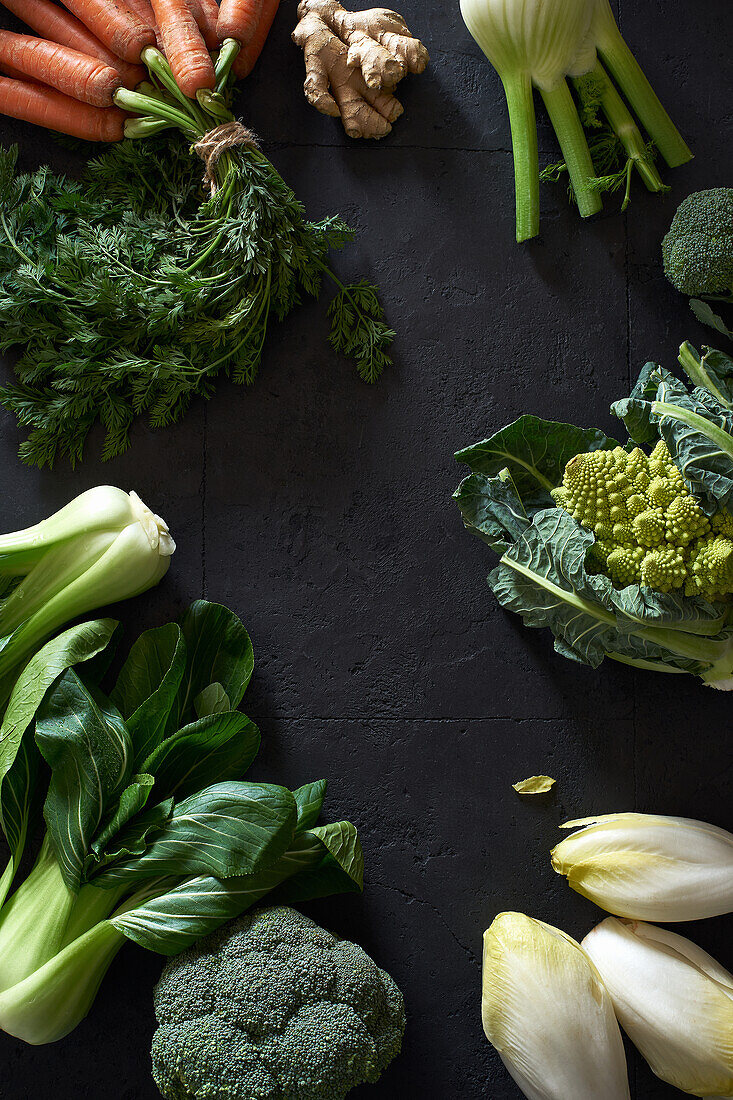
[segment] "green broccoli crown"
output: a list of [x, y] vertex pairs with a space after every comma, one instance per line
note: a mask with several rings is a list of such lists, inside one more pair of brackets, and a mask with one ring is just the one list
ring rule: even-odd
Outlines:
[[562, 485], [551, 492], [556, 504], [570, 513], [577, 522], [595, 533], [596, 540], [589, 553], [588, 566], [592, 571], [607, 575], [617, 589], [636, 583], [664, 593], [682, 589], [687, 596], [700, 595], [709, 600], [719, 600], [733, 593], [733, 516], [722, 511], [709, 520], [687, 488], [665, 442], [660, 439], [649, 457], [638, 447], [629, 452], [620, 447], [575, 455], [566, 465]]
[[155, 992], [155, 1008], [159, 1026], [152, 1043], [153, 1077], [166, 1100], [341, 1100], [353, 1087], [376, 1080], [401, 1049], [406, 1017], [403, 997], [393, 980], [358, 945], [338, 939], [292, 908], [274, 907], [247, 914], [168, 962]]
[[725, 295], [733, 293], [733, 188], [716, 188], [691, 194], [680, 205], [662, 245], [665, 274], [674, 287], [683, 294], [694, 296]]

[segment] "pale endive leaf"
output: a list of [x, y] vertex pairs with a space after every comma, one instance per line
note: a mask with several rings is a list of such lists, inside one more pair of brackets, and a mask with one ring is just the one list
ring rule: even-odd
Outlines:
[[509, 1072], [529, 1100], [629, 1100], [625, 1053], [611, 1002], [596, 971], [578, 943], [559, 930], [519, 913], [501, 913], [484, 935], [482, 1016], [485, 1033], [500, 1055]]
[[669, 922], [699, 919], [733, 912], [733, 835], [713, 825], [685, 818], [631, 813], [618, 813], [568, 822], [562, 827], [580, 830], [561, 842], [552, 852], [552, 865], [558, 873], [566, 876], [571, 887], [607, 911], [622, 917]]
[[518, 793], [524, 795], [534, 795], [548, 793], [556, 783], [556, 780], [548, 776], [542, 775], [530, 777], [513, 784], [513, 789]]
[[656, 1075], [668, 1083], [692, 1095], [733, 1097], [733, 977], [710, 956], [690, 941], [672, 932], [641, 922], [628, 922], [608, 917], [584, 939], [582, 946], [596, 965], [611, 998], [619, 1020]]

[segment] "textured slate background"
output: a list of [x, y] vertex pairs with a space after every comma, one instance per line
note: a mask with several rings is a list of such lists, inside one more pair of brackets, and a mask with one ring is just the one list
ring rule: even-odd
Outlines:
[[[582, 937], [601, 915], [554, 876], [547, 859], [562, 820], [595, 812], [634, 809], [701, 817], [732, 829], [730, 727], [731, 701], [682, 678], [646, 675], [612, 664], [595, 673], [555, 657], [548, 635], [526, 631], [496, 605], [484, 581], [492, 555], [464, 532], [450, 496], [461, 475], [451, 453], [526, 412], [610, 428], [609, 408], [648, 357], [673, 368], [681, 339], [707, 339], [661, 274], [658, 245], [678, 201], [692, 189], [733, 183], [730, 62], [731, 16], [728, 0], [617, 0], [622, 29], [697, 155], [693, 164], [666, 175], [673, 192], [660, 200], [638, 189], [631, 210], [582, 224], [559, 188], [543, 190], [543, 236], [528, 246], [515, 245], [510, 141], [499, 81], [465, 31], [454, 2], [404, 0], [402, 11], [432, 51], [431, 70], [402, 87], [406, 113], [391, 137], [377, 146], [350, 142], [301, 98], [301, 57], [289, 41], [295, 3], [284, 0], [268, 50], [240, 95], [242, 116], [264, 137], [273, 160], [316, 216], [338, 209], [359, 229], [359, 242], [336, 260], [341, 274], [373, 276], [398, 334], [395, 369], [371, 390], [327, 347], [324, 305], [307, 305], [271, 335], [260, 380], [250, 393], [224, 386], [208, 407], [198, 406], [177, 429], [154, 434], [139, 426], [130, 454], [105, 468], [90, 454], [82, 469], [39, 473], [19, 466], [15, 424], [1, 413], [2, 529], [24, 526], [101, 480], [135, 489], [170, 522], [180, 548], [161, 588], [121, 610], [132, 631], [167, 621], [201, 593], [236, 608], [252, 632], [258, 663], [245, 704], [265, 735], [256, 776], [294, 784], [329, 777], [328, 813], [352, 818], [361, 829], [368, 862], [366, 894], [312, 906], [312, 914], [339, 933], [358, 940], [397, 978], [408, 999], [410, 1022], [403, 1055], [367, 1096], [513, 1100], [520, 1095], [482, 1035], [479, 1018], [481, 933], [499, 910], [517, 907]], [[159, 958], [130, 946], [117, 958], [90, 1018], [66, 1041], [42, 1050], [0, 1038], [0, 1097], [155, 1100], [148, 1068], [152, 988], [161, 967]], [[2, 119], [0, 138], [21, 144], [23, 165], [79, 169], [80, 159], [40, 131]], [[731, 917], [694, 926], [693, 936], [732, 969]], [[635, 1100], [677, 1096], [631, 1054], [630, 1072]], [[556, 795], [520, 802], [510, 783], [538, 771], [557, 777]], [[540, 108], [540, 145], [545, 159], [556, 159], [553, 138]]]

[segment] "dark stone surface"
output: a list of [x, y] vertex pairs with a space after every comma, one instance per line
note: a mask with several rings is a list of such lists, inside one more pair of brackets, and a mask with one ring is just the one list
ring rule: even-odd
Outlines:
[[[24, 526], [100, 480], [134, 488], [170, 522], [180, 548], [161, 588], [121, 610], [131, 631], [168, 620], [201, 592], [240, 611], [253, 637], [258, 663], [245, 705], [262, 727], [265, 745], [254, 775], [294, 784], [323, 775], [329, 778], [328, 814], [351, 817], [362, 831], [368, 864], [365, 895], [311, 906], [314, 917], [364, 946], [396, 977], [408, 999], [410, 1023], [403, 1055], [368, 1096], [513, 1100], [520, 1095], [482, 1035], [479, 1016], [481, 932], [499, 910], [517, 907], [582, 936], [601, 915], [554, 876], [547, 859], [561, 820], [594, 812], [635, 809], [701, 817], [731, 829], [730, 700], [686, 679], [642, 674], [611, 664], [595, 674], [554, 656], [549, 635], [528, 631], [498, 608], [484, 582], [492, 555], [464, 532], [450, 496], [461, 475], [451, 453], [525, 412], [609, 428], [608, 408], [648, 356], [672, 368], [681, 339], [707, 339], [661, 274], [658, 245], [678, 201], [693, 188], [731, 184], [730, 3], [706, 0], [704, 12], [684, 0], [619, 1], [621, 27], [697, 154], [693, 164], [665, 175], [673, 191], [661, 200], [638, 190], [627, 217], [611, 212], [583, 225], [558, 190], [543, 190], [543, 236], [525, 248], [514, 245], [510, 140], [499, 82], [464, 29], [455, 2], [404, 0], [403, 12], [432, 52], [430, 72], [403, 85], [405, 112], [392, 137], [377, 146], [349, 142], [334, 121], [315, 114], [301, 98], [301, 58], [289, 41], [295, 4], [285, 0], [265, 56], [241, 94], [242, 115], [266, 140], [273, 160], [315, 216], [338, 209], [359, 229], [359, 242], [336, 260], [339, 272], [374, 276], [398, 333], [395, 367], [379, 386], [368, 390], [328, 347], [323, 304], [304, 307], [272, 333], [260, 379], [251, 393], [224, 386], [208, 407], [197, 406], [179, 428], [154, 434], [138, 426], [131, 452], [107, 468], [90, 457], [81, 469], [39, 473], [18, 464], [15, 422], [0, 415], [0, 458], [4, 471], [2, 529]], [[130, 945], [116, 960], [91, 1015], [69, 1040], [42, 1050], [0, 1038], [0, 1097], [11, 1099], [155, 1100], [148, 1067], [152, 988], [161, 960]], [[39, 130], [2, 120], [0, 138], [21, 143], [23, 164], [76, 168], [80, 160]], [[732, 968], [731, 917], [695, 925], [693, 936]], [[630, 1071], [634, 1100], [656, 1100], [680, 1094], [658, 1082], [632, 1053]], [[510, 784], [538, 771], [557, 777], [556, 794], [520, 802]], [[554, 158], [553, 137], [539, 109], [541, 150]]]

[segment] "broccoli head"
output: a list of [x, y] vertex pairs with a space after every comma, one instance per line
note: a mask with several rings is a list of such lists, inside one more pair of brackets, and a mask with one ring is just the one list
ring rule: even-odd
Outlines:
[[724, 511], [708, 519], [688, 489], [664, 441], [660, 440], [649, 457], [638, 447], [629, 452], [620, 447], [575, 455], [566, 465], [562, 485], [551, 492], [555, 502], [596, 535], [588, 556], [589, 570], [607, 575], [618, 589], [636, 583], [664, 593], [680, 589], [687, 596], [699, 595], [713, 601], [733, 594], [733, 517]]
[[152, 1043], [153, 1076], [163, 1096], [171, 1100], [341, 1100], [354, 1086], [377, 1080], [400, 1050], [405, 1027], [405, 1000], [392, 979], [358, 945], [340, 940], [292, 908], [274, 907], [243, 916], [167, 963], [155, 993], [155, 1010], [159, 1026]]
[[683, 294], [698, 297], [733, 295], [733, 188], [715, 188], [690, 194], [680, 205], [662, 245], [665, 274], [674, 287]]

